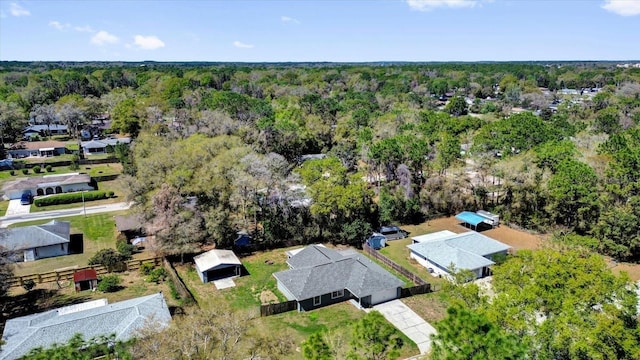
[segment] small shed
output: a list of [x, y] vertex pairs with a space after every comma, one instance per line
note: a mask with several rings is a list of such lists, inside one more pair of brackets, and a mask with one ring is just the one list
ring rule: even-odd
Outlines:
[[194, 257], [195, 266], [199, 276], [203, 283], [223, 278], [239, 276], [242, 274], [242, 264], [233, 251], [229, 250], [224, 250], [214, 249]]
[[94, 269], [86, 269], [74, 272], [74, 278], [75, 288], [77, 292], [87, 290], [92, 290], [97, 288], [97, 284], [98, 280], [96, 270]]

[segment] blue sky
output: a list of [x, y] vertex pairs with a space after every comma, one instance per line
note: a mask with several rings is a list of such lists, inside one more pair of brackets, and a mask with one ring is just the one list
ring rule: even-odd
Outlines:
[[640, 60], [640, 0], [366, 0], [352, 1], [330, 0], [319, 1], [293, 0], [284, 1], [258, 0], [137, 1], [121, 0], [100, 1], [0, 0], [0, 60], [47, 61], [241, 61], [245, 62], [322, 61], [354, 62], [367, 61], [484, 61], [538, 60]]

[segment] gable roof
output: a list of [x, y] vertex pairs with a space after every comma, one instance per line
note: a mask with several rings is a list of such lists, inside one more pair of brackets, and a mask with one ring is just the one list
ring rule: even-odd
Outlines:
[[38, 150], [44, 148], [66, 148], [66, 142], [54, 141], [42, 141], [26, 142], [22, 142], [18, 142], [13, 144], [8, 151], [17, 150]]
[[90, 175], [78, 173], [69, 173], [71, 174], [52, 175], [48, 175], [40, 177], [29, 177], [7, 182], [2, 187], [3, 192], [7, 193], [13, 191], [31, 189], [44, 186], [57, 186], [73, 184], [86, 184], [90, 183], [91, 179]]
[[80, 282], [81, 281], [92, 280], [96, 280], [97, 278], [97, 273], [95, 269], [86, 269], [74, 272], [74, 283]]
[[81, 333], [86, 340], [97, 336], [115, 334], [117, 340], [126, 340], [133, 337], [137, 331], [146, 325], [149, 320], [159, 323], [154, 327], [160, 329], [166, 327], [171, 319], [170, 314], [162, 293], [159, 293], [110, 304], [105, 299], [79, 304], [8, 320], [6, 323], [3, 335], [4, 344], [0, 353], [0, 360], [16, 359], [24, 355], [33, 348], [40, 347], [48, 347], [56, 343], [66, 343], [75, 333]]
[[240, 261], [237, 257], [233, 251], [229, 250], [214, 249], [198, 255], [194, 257], [194, 261], [197, 267], [201, 271], [207, 271], [215, 268], [222, 265], [242, 265]]
[[0, 240], [5, 248], [15, 251], [66, 243], [70, 242], [70, 223], [61, 221], [52, 220], [51, 222], [41, 225], [21, 227], [9, 229], [5, 238]]
[[[317, 245], [311, 245], [296, 254], [287, 262], [291, 265], [296, 264], [292, 269], [274, 273], [274, 277], [299, 301], [340, 290], [348, 289], [354, 296], [361, 298], [372, 294], [378, 291], [402, 286], [403, 282], [368, 258], [360, 254], [356, 254], [344, 256], [337, 251]], [[309, 261], [305, 265], [303, 261]]]
[[459, 269], [464, 269], [473, 270], [492, 265], [495, 263], [485, 257], [497, 253], [504, 252], [512, 247], [476, 232], [469, 232], [451, 235], [448, 233], [440, 232], [420, 237], [415, 237], [414, 239], [421, 242], [413, 244], [407, 246], [410, 250], [436, 264], [446, 270], [452, 264]]

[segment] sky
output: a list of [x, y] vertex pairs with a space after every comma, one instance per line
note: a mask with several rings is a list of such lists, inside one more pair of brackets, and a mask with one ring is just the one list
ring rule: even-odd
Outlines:
[[640, 60], [640, 0], [290, 0], [186, 0], [182, 1], [160, 0], [73, 0], [0, 0], [0, 60], [39, 61], [147, 61], [276, 62], [330, 61], [335, 62], [404, 61], [518, 61], [541, 60]]

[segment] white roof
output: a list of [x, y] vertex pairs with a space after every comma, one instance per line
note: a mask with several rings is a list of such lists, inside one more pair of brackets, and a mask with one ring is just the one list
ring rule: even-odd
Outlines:
[[197, 267], [201, 272], [206, 271], [213, 269], [222, 265], [242, 265], [240, 261], [232, 250], [224, 250], [214, 249], [194, 257], [194, 261]]
[[448, 230], [444, 230], [438, 232], [411, 237], [413, 241], [419, 243], [437, 240], [441, 240], [442, 239], [451, 237], [456, 235], [457, 234]]

